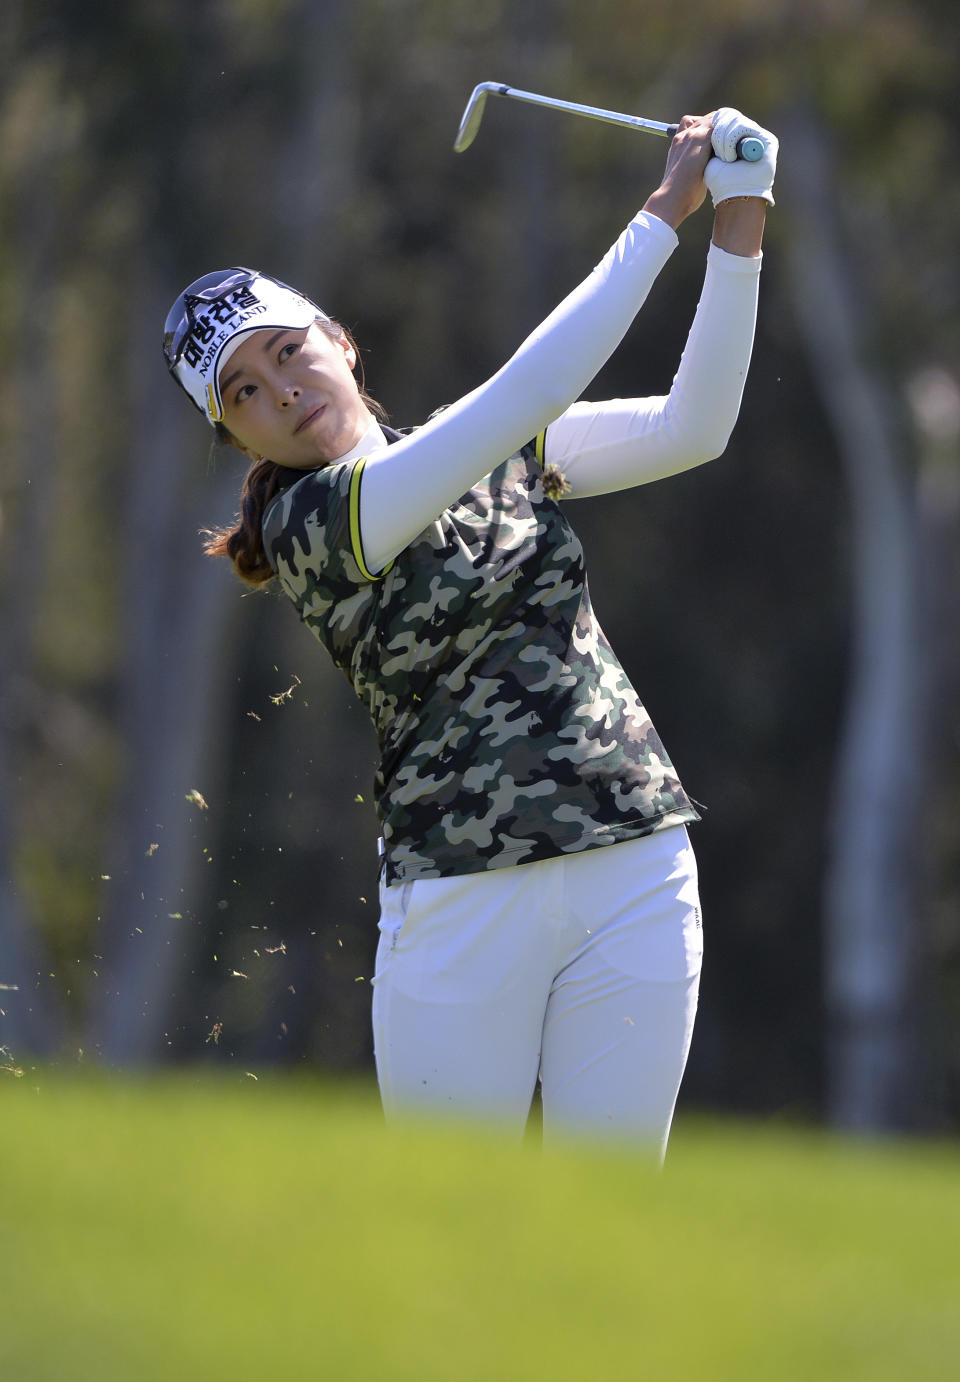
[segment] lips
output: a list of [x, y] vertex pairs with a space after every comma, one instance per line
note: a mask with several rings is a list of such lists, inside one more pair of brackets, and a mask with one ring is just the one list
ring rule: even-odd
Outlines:
[[302, 430], [325, 411], [326, 405], [319, 405], [311, 410], [302, 417], [293, 430], [293, 435], [297, 435]]

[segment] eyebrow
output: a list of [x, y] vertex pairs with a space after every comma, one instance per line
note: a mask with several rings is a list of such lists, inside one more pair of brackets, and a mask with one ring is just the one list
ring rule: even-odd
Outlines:
[[[272, 335], [263, 347], [264, 354], [270, 352], [281, 337], [289, 332], [292, 328], [283, 328]], [[243, 370], [239, 369], [230, 374], [226, 380], [222, 380], [220, 384], [220, 390], [222, 396], [233, 382], [242, 375]]]

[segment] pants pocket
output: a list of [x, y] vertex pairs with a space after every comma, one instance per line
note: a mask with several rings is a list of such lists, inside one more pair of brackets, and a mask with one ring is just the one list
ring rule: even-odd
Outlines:
[[380, 935], [377, 948], [373, 984], [377, 983], [396, 948], [407, 916], [414, 883], [411, 881], [400, 884], [387, 885], [381, 882], [379, 895], [380, 905], [380, 915], [378, 923]]

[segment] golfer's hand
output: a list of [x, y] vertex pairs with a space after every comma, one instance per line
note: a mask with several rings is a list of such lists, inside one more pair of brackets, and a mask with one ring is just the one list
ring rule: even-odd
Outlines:
[[[705, 173], [705, 183], [711, 194], [715, 208], [730, 198], [741, 197], [761, 198], [769, 205], [774, 205], [773, 190], [779, 145], [776, 136], [733, 108], [722, 108], [715, 113], [712, 137], [712, 147], [716, 156], [709, 161]], [[749, 162], [737, 158], [737, 146], [741, 138], [753, 136], [761, 139], [766, 150], [760, 160]]]
[[700, 207], [706, 196], [704, 172], [713, 151], [711, 140], [713, 125], [713, 113], [703, 116], [685, 115], [679, 123], [678, 131], [671, 141], [661, 185], [647, 200], [644, 209], [676, 229], [685, 219]]
[[[712, 241], [722, 249], [739, 256], [754, 257], [760, 255], [767, 205], [774, 205], [773, 190], [779, 144], [775, 136], [733, 108], [722, 108], [715, 113], [712, 143], [715, 156], [708, 162], [703, 178], [716, 208]], [[737, 144], [744, 136], [754, 136], [763, 140], [765, 152], [759, 161], [746, 161], [737, 157]]]

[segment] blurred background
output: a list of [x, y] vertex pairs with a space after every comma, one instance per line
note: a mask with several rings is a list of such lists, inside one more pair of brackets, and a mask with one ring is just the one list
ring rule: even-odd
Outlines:
[[[152, 0], [129, 5], [7, 0], [0, 12], [0, 607], [0, 1067], [37, 1059], [120, 1068], [192, 1062], [261, 1072], [279, 1064], [372, 1081], [369, 982], [377, 933], [373, 736], [361, 707], [280, 593], [246, 593], [225, 564], [202, 558], [199, 529], [231, 519], [245, 463], [211, 447], [212, 432], [167, 379], [158, 346], [165, 310], [184, 284], [214, 267], [249, 264], [298, 285], [354, 330], [364, 354], [369, 389], [405, 427], [485, 379], [604, 252], [658, 181], [666, 146], [653, 138], [513, 103], [490, 101], [477, 142], [461, 157], [451, 145], [472, 86], [486, 79], [669, 121], [725, 103], [745, 109], [782, 139], [776, 210], [769, 215], [756, 350], [740, 420], [726, 455], [706, 468], [620, 496], [571, 505], [600, 617], [705, 818], [695, 829], [708, 941], [701, 1009], [681, 1105], [870, 1130], [956, 1131], [960, 1114], [960, 658], [955, 632], [960, 601], [957, 20], [947, 0], [677, 0], [666, 6], [620, 0]], [[625, 343], [587, 396], [666, 393], [698, 298], [711, 222], [708, 206], [694, 217]]]

